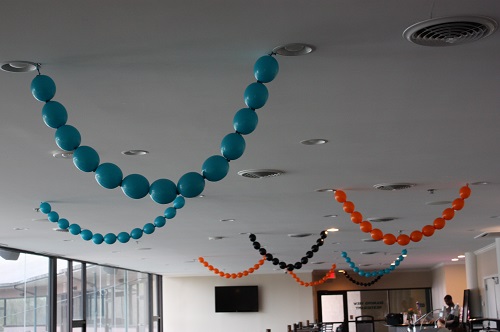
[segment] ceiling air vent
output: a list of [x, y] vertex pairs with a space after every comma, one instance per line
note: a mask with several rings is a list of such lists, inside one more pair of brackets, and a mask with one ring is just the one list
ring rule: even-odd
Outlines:
[[370, 255], [377, 254], [380, 252], [374, 251], [369, 251], [365, 252], [360, 252], [360, 254], [365, 255]]
[[409, 27], [404, 31], [403, 36], [409, 41], [419, 45], [436, 47], [441, 46], [449, 46], [463, 44], [473, 42], [481, 39], [493, 33], [497, 28], [497, 21], [487, 17], [465, 16], [459, 17], [448, 17], [432, 19], [417, 23]]
[[374, 188], [381, 190], [393, 191], [398, 190], [407, 189], [412, 187], [416, 185], [415, 184], [409, 183], [381, 183], [383, 184], [378, 184], [374, 185]]
[[237, 174], [244, 177], [251, 178], [265, 178], [278, 176], [284, 173], [284, 172], [280, 170], [270, 169], [256, 169], [252, 170], [243, 170], [238, 172]]
[[399, 218], [391, 217], [382, 217], [380, 218], [367, 218], [367, 221], [374, 222], [387, 222], [392, 221], [397, 219]]
[[301, 238], [310, 236], [313, 234], [309, 233], [301, 233], [297, 234], [288, 234], [289, 237], [297, 238]]

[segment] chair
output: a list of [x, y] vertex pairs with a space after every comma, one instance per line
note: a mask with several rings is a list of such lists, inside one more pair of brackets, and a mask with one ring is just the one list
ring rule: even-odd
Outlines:
[[322, 322], [320, 325], [320, 332], [334, 332], [334, 323], [332, 322]]
[[361, 315], [363, 316], [359, 316], [355, 317], [356, 332], [374, 332], [374, 317], [369, 315]]

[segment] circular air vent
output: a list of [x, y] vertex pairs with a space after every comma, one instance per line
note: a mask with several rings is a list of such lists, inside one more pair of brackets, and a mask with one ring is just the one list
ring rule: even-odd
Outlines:
[[238, 172], [237, 174], [244, 177], [251, 178], [264, 178], [278, 176], [284, 173], [284, 172], [280, 170], [270, 169], [257, 169], [253, 170], [243, 170]]
[[449, 17], [432, 19], [417, 23], [409, 27], [404, 31], [403, 36], [409, 41], [419, 45], [428, 46], [449, 46], [463, 44], [479, 40], [493, 33], [497, 28], [497, 22], [490, 18], [484, 17], [463, 16], [461, 17]]
[[381, 190], [386, 190], [390, 191], [397, 190], [407, 189], [412, 187], [416, 185], [415, 184], [409, 183], [381, 183], [383, 184], [378, 184], [374, 185], [374, 188]]
[[387, 222], [392, 221], [397, 219], [399, 218], [391, 217], [382, 217], [380, 218], [368, 218], [365, 220], [372, 222]]
[[301, 238], [310, 236], [313, 234], [309, 233], [301, 233], [297, 234], [288, 234], [289, 237], [297, 238]]

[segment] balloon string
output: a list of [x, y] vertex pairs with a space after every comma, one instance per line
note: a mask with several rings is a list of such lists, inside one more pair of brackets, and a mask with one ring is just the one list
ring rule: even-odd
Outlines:
[[245, 277], [259, 269], [265, 262], [265, 257], [264, 257], [257, 263], [254, 266], [247, 269], [243, 271], [236, 273], [226, 273], [217, 268], [216, 268], [212, 265], [209, 264], [203, 257], [199, 257], [198, 260], [200, 263], [215, 274], [220, 276], [220, 277], [229, 279], [231, 278], [233, 279]]
[[323, 284], [326, 280], [328, 280], [330, 275], [335, 272], [336, 264], [332, 264], [332, 268], [325, 274], [323, 278], [317, 281], [309, 282], [305, 282], [298, 277], [293, 271], [288, 271], [287, 273], [292, 276], [293, 279], [302, 286], [307, 287], [311, 286], [315, 286]]

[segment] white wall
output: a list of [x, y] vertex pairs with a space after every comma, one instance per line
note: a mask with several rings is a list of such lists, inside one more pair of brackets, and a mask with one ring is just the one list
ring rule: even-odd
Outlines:
[[[314, 321], [313, 306], [313, 288], [300, 286], [294, 279], [287, 275], [281, 273], [276, 275], [252, 275], [239, 279], [226, 279], [218, 277], [163, 277], [163, 324], [165, 332], [198, 332], [202, 331], [217, 332], [237, 331], [242, 332], [265, 332], [267, 328], [274, 332], [287, 331], [287, 325], [299, 322]], [[259, 286], [259, 313], [215, 313], [214, 286], [255, 285]], [[310, 281], [310, 274], [297, 274], [303, 281]]]
[[465, 269], [465, 264], [453, 264], [451, 265], [442, 265], [432, 271], [433, 276], [432, 291], [433, 302], [434, 308], [441, 308], [444, 304], [444, 296], [448, 294], [452, 296], [454, 303], [458, 303], [462, 308], [464, 290], [467, 289]]

